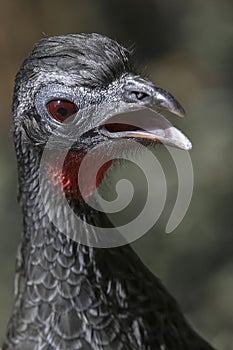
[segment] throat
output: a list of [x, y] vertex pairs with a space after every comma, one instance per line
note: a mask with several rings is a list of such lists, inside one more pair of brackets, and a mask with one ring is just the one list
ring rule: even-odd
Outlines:
[[[112, 164], [112, 160], [107, 161], [98, 169], [97, 173], [95, 172], [96, 166], [103, 158], [101, 154], [96, 153], [88, 154], [88, 161], [86, 165], [82, 165], [83, 160], [85, 164], [85, 159], [86, 153], [83, 152], [69, 151], [64, 161], [62, 169], [59, 169], [56, 162], [56, 158], [51, 161], [48, 168], [49, 176], [51, 180], [52, 185], [59, 191], [63, 191], [66, 197], [70, 198], [77, 199], [86, 201], [94, 192], [101, 184], [103, 180], [106, 173]], [[92, 166], [89, 164], [92, 163]]]

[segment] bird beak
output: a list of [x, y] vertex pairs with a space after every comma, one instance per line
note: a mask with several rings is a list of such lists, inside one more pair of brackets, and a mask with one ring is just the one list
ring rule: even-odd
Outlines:
[[158, 87], [154, 87], [152, 96], [151, 97], [151, 106], [159, 109], [162, 110], [168, 111], [173, 114], [180, 117], [184, 117], [185, 115], [185, 111], [183, 107], [181, 105], [171, 94], [164, 90]]
[[[171, 146], [185, 150], [189, 150], [192, 148], [192, 144], [184, 134], [174, 126], [162, 115], [163, 111], [168, 111], [174, 115], [181, 117], [184, 117], [185, 113], [184, 109], [174, 97], [163, 89], [155, 87], [149, 83], [145, 84], [145, 82], [142, 78], [143, 83], [136, 85], [138, 86], [132, 85], [128, 88], [126, 96], [129, 102], [138, 102], [135, 100], [135, 93], [137, 92], [141, 98], [138, 106], [134, 110], [130, 110], [126, 112], [112, 116], [104, 123], [102, 130], [108, 138], [133, 138], [142, 140], [146, 140]], [[133, 91], [134, 95], [130, 95]]]

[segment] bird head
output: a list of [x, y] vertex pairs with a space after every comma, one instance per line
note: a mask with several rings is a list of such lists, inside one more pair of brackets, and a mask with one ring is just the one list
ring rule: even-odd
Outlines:
[[[30, 167], [35, 159], [40, 160], [45, 148], [49, 149], [50, 158], [48, 170], [55, 185], [61, 184], [67, 196], [80, 198], [77, 173], [84, 156], [92, 149], [99, 146], [98, 151], [93, 151], [93, 162], [103, 155], [109, 153], [114, 158], [114, 150], [119, 149], [122, 140], [137, 140], [141, 142], [163, 143], [187, 150], [191, 148], [191, 142], [163, 116], [163, 111], [167, 111], [176, 116], [183, 117], [186, 112], [172, 95], [137, 74], [131, 61], [131, 55], [129, 51], [110, 39], [97, 34], [81, 34], [79, 35], [67, 35], [42, 39], [34, 48], [23, 64], [16, 78], [14, 101], [14, 117], [16, 146], [20, 167]], [[82, 194], [86, 200], [101, 182], [112, 161], [108, 160], [101, 168], [96, 179], [96, 184], [93, 180], [90, 167], [86, 169], [85, 188]], [[68, 149], [61, 172], [55, 163], [60, 154]], [[30, 153], [29, 157], [25, 158], [26, 151]]]

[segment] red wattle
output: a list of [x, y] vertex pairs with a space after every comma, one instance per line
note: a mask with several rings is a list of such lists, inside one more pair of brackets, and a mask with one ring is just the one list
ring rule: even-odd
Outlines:
[[[67, 155], [64, 162], [63, 167], [61, 172], [55, 164], [50, 165], [49, 174], [50, 177], [54, 186], [59, 188], [63, 190], [66, 196], [72, 197], [76, 199], [80, 199], [82, 198], [86, 201], [101, 184], [107, 171], [112, 164], [112, 159], [103, 164], [98, 171], [96, 178], [93, 170], [92, 172], [92, 167], [88, 167], [87, 171], [82, 172], [82, 176], [85, 175], [84, 183], [82, 186], [82, 195], [81, 193], [79, 183], [79, 169], [82, 161], [85, 155], [85, 153], [70, 151]], [[94, 162], [98, 162], [98, 154], [94, 153], [92, 154], [88, 154], [89, 159], [92, 163], [92, 157]], [[100, 159], [102, 159], [102, 155], [99, 155]]]

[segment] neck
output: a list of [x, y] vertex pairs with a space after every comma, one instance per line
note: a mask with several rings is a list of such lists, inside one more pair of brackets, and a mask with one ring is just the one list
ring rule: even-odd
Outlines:
[[[24, 235], [17, 261], [17, 269], [20, 273], [16, 281], [16, 302], [11, 324], [13, 334], [17, 337], [17, 329], [25, 326], [25, 333], [21, 337], [27, 337], [28, 327], [26, 323], [29, 319], [36, 324], [36, 319], [31, 318], [32, 307], [39, 311], [49, 303], [51, 310], [56, 311], [56, 316], [53, 312], [45, 317], [51, 317], [50, 324], [57, 322], [52, 317], [58, 317], [64, 309], [68, 310], [73, 306], [81, 312], [85, 312], [87, 318], [92, 305], [109, 298], [119, 305], [123, 305], [125, 301], [124, 294], [119, 294], [119, 282], [122, 271], [126, 271], [124, 275], [127, 275], [128, 265], [125, 260], [131, 253], [131, 248], [126, 246], [115, 249], [102, 249], [92, 248], [79, 244], [63, 234], [51, 223], [38, 195], [39, 185], [38, 173], [39, 159], [29, 150], [19, 162], [24, 168], [19, 169], [20, 194], [20, 202], [22, 207], [24, 219]], [[80, 313], [80, 319], [84, 320]]]
[[[71, 267], [78, 273], [83, 273], [86, 277], [91, 276], [99, 279], [98, 283], [102, 284], [106, 280], [111, 278], [111, 271], [114, 271], [113, 267], [109, 267], [102, 262], [111, 260], [113, 265], [118, 265], [115, 270], [119, 270], [119, 257], [115, 260], [116, 253], [122, 255], [126, 256], [133, 250], [128, 246], [111, 249], [103, 249], [87, 247], [78, 243], [71, 238], [73, 234], [65, 235], [55, 227], [48, 216], [39, 194], [39, 172], [40, 158], [39, 153], [35, 154], [29, 146], [23, 153], [21, 149], [18, 153], [22, 158], [18, 159], [18, 163], [22, 166], [19, 170], [19, 183], [20, 187], [19, 196], [24, 218], [23, 257], [24, 255], [22, 268], [27, 272], [25, 282], [30, 285], [38, 283], [37, 278], [41, 277], [36, 271], [45, 268], [49, 276], [50, 282], [53, 286], [58, 276], [56, 271], [64, 272], [64, 277]], [[73, 201], [75, 211], [80, 212], [83, 216], [79, 234], [87, 236], [94, 234], [90, 231], [90, 227], [86, 222], [85, 213], [86, 207], [76, 199]], [[67, 224], [71, 231], [73, 228], [72, 223], [67, 218], [65, 212], [59, 211], [55, 199], [49, 198], [61, 218], [61, 220]], [[107, 225], [109, 224], [105, 216], [100, 214], [92, 217], [92, 224], [97, 225], [100, 223]], [[47, 270], [53, 271], [53, 275], [49, 274]], [[127, 265], [121, 267], [127, 269]], [[43, 282], [40, 288], [43, 289]]]

